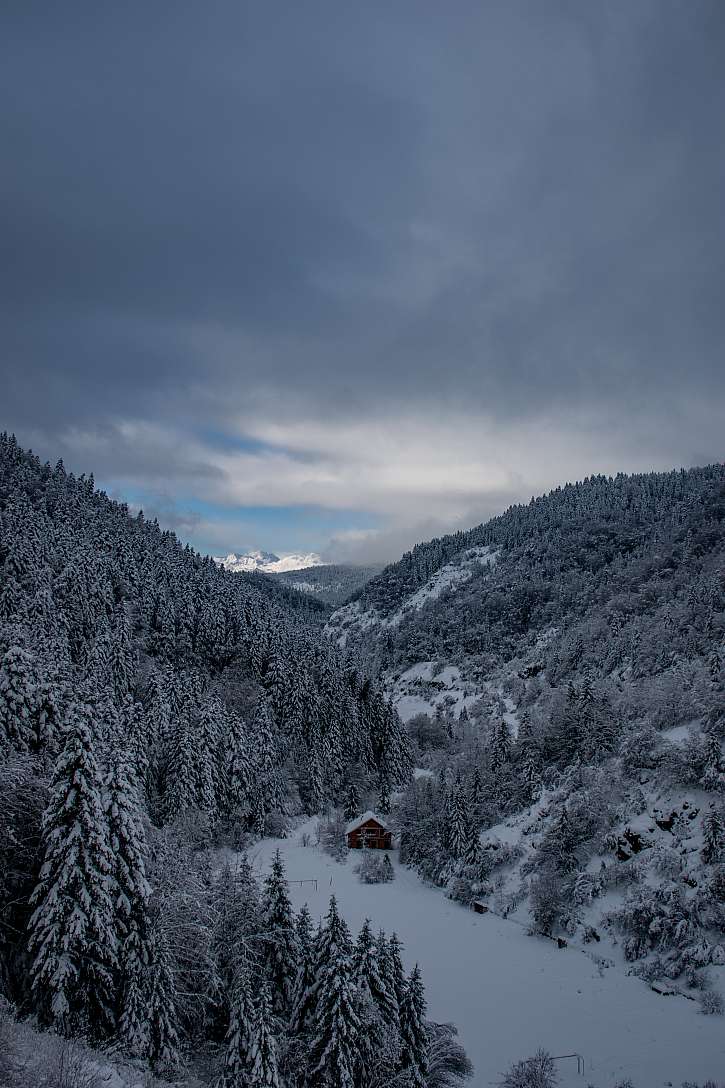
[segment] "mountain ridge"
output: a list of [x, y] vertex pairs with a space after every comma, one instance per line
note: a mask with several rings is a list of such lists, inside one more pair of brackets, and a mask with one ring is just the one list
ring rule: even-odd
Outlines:
[[253, 550], [247, 553], [241, 553], [229, 552], [226, 556], [214, 557], [215, 563], [234, 573], [258, 571], [266, 574], [282, 573], [307, 569], [314, 567], [325, 565], [322, 559], [318, 554], [313, 552], [301, 554], [294, 553], [280, 556], [275, 553], [258, 550]]

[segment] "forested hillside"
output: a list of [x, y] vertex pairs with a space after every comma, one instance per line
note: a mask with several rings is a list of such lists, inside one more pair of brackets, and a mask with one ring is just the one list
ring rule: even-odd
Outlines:
[[270, 575], [274, 581], [299, 591], [327, 605], [338, 606], [351, 598], [368, 582], [381, 572], [381, 566], [362, 566], [342, 564], [325, 564], [301, 570], [296, 570]]
[[[324, 995], [322, 977], [335, 959], [335, 981], [356, 1001], [351, 962], [314, 945], [304, 923], [285, 914], [282, 872], [263, 897], [243, 860], [233, 872], [217, 872], [209, 847], [242, 848], [258, 834], [283, 832], [288, 817], [315, 812], [356, 790], [386, 796], [410, 774], [408, 742], [395, 713], [369, 678], [325, 641], [294, 593], [229, 574], [95, 488], [93, 480], [42, 463], [5, 434], [0, 445], [0, 997], [62, 1033], [118, 1042], [124, 1052], [148, 1060], [159, 1072], [178, 1070], [183, 1055], [235, 1032], [237, 1074], [253, 1060], [251, 1044], [280, 1052], [317, 1038], [319, 1068], [325, 1072], [340, 1057], [317, 1017], [315, 996], [292, 1026], [294, 987], [305, 963], [300, 1001], [312, 983]], [[325, 941], [342, 941], [350, 958], [353, 945], [333, 909]], [[419, 980], [412, 980], [411, 998], [419, 1015], [424, 1004]]]
[[599, 477], [562, 488], [465, 533], [420, 545], [364, 588], [356, 601], [334, 613], [326, 629], [338, 645], [355, 646], [382, 675], [408, 725], [417, 762], [426, 772], [406, 790], [397, 808], [402, 858], [464, 903], [477, 897], [535, 930], [593, 947], [605, 939], [653, 985], [663, 978], [701, 996], [706, 1009], [721, 1007], [722, 966], [725, 961], [725, 757], [725, 467], [714, 467], [640, 476]]

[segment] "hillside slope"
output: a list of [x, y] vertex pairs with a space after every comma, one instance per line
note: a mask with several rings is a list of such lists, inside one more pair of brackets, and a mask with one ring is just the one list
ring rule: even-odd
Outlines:
[[271, 576], [275, 581], [330, 606], [339, 606], [359, 591], [368, 582], [381, 572], [381, 566], [360, 566], [341, 564], [323, 564], [312, 568], [276, 573]]
[[47, 796], [49, 770], [74, 728], [86, 757], [106, 768], [119, 750], [132, 753], [133, 771], [142, 785], [144, 810], [157, 827], [193, 826], [202, 842], [220, 834], [235, 836], [279, 825], [285, 815], [315, 811], [348, 793], [352, 780], [359, 790], [390, 790], [409, 774], [408, 745], [397, 718], [372, 681], [320, 637], [319, 626], [308, 623], [307, 609], [287, 607], [281, 588], [272, 595], [259, 592], [254, 581], [226, 572], [181, 544], [177, 538], [95, 490], [92, 478], [74, 477], [59, 463], [54, 469], [22, 450], [12, 437], [0, 436], [0, 768], [6, 795], [0, 821], [0, 919], [23, 959], [30, 893], [38, 877], [38, 820]]
[[635, 965], [650, 982], [673, 984], [716, 1004], [709, 988], [725, 961], [725, 760], [721, 747], [725, 733], [725, 468], [715, 466], [685, 472], [591, 480], [565, 487], [473, 530], [418, 547], [364, 588], [357, 599], [330, 617], [329, 637], [362, 653], [371, 667], [377, 667], [408, 726], [421, 773], [400, 798], [397, 814], [402, 858], [464, 903], [474, 898], [538, 931], [602, 950], [603, 959]]

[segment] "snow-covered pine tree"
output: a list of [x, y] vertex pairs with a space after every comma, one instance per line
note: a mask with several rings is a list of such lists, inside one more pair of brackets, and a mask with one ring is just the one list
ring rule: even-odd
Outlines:
[[146, 877], [146, 846], [135, 772], [127, 751], [117, 748], [111, 754], [104, 792], [104, 803], [113, 867], [113, 899], [115, 923], [118, 942], [120, 1017], [120, 1033], [132, 1047], [136, 1048], [145, 1031], [142, 995], [142, 978], [149, 964], [147, 908], [151, 890]]
[[262, 697], [256, 709], [252, 729], [255, 740], [254, 798], [253, 806], [256, 829], [261, 835], [264, 831], [264, 819], [270, 812], [279, 810], [281, 804], [282, 792], [278, 764], [279, 755], [277, 741], [277, 733], [272, 713], [266, 699]]
[[283, 860], [278, 849], [274, 857], [270, 873], [265, 880], [262, 906], [265, 935], [264, 944], [264, 971], [270, 986], [270, 995], [274, 1012], [283, 1018], [289, 1015], [294, 985], [299, 965], [299, 950]]
[[316, 984], [316, 1008], [310, 1048], [309, 1067], [312, 1084], [329, 1086], [329, 1088], [356, 1088], [356, 1071], [358, 1064], [360, 1022], [356, 1008], [357, 996], [352, 973], [349, 936], [346, 925], [339, 917], [334, 897], [330, 904], [326, 927], [322, 930], [319, 966]]
[[147, 927], [148, 919], [144, 918], [140, 925], [134, 920], [120, 950], [121, 1001], [118, 1023], [118, 1036], [124, 1050], [132, 1056], [143, 1058], [148, 1055], [150, 1046], [150, 1030], [148, 1001], [149, 989], [150, 948]]
[[198, 733], [202, 760], [198, 769], [197, 790], [200, 805], [212, 818], [216, 817], [220, 805], [224, 799], [224, 790], [221, 743], [223, 727], [226, 723], [224, 710], [217, 699], [206, 699], [202, 705], [195, 723], [195, 728]]
[[469, 837], [468, 820], [465, 796], [460, 775], [458, 774], [452, 789], [448, 804], [449, 813], [448, 838], [449, 846], [452, 856], [456, 859], [463, 857], [465, 853]]
[[250, 1084], [255, 1088], [280, 1088], [280, 1082], [277, 1059], [277, 1046], [273, 1030], [273, 1018], [269, 988], [265, 982], [261, 984], [253, 1025], [250, 1052]]
[[[387, 938], [384, 931], [380, 929], [375, 941], [375, 945], [378, 969], [383, 987], [389, 1000], [386, 997], [384, 1018], [397, 1030], [399, 1019], [399, 1007], [396, 989], [396, 968]], [[404, 987], [404, 977], [401, 964], [401, 987]]]
[[297, 1036], [304, 1034], [312, 1025], [316, 996], [315, 984], [316, 978], [316, 946], [321, 940], [321, 930], [317, 935], [317, 941], [313, 938], [311, 918], [308, 907], [304, 904], [297, 916], [295, 924], [299, 953], [298, 970], [293, 991], [289, 1024], [290, 1032]]
[[151, 776], [151, 760], [153, 753], [149, 724], [143, 706], [129, 694], [120, 699], [118, 715], [119, 723], [125, 747], [130, 758], [130, 769], [142, 796], [149, 787]]
[[147, 980], [147, 1013], [149, 1029], [148, 1057], [154, 1070], [163, 1075], [170, 1075], [177, 1071], [180, 1065], [180, 1038], [177, 1008], [177, 994], [170, 954], [168, 937], [158, 917], [150, 927], [149, 938], [150, 963]]
[[365, 919], [353, 951], [353, 972], [358, 988], [368, 995], [377, 1008], [384, 1023], [395, 1025], [398, 1019], [398, 1011], [394, 993], [382, 970], [379, 946], [373, 937], [369, 919]]
[[718, 792], [725, 791], [725, 775], [722, 771], [725, 767], [725, 761], [723, 760], [721, 742], [719, 736], [713, 731], [708, 731], [705, 737], [704, 766], [701, 782], [704, 789]]
[[248, 817], [251, 811], [251, 802], [253, 791], [253, 767], [250, 755], [250, 741], [244, 721], [237, 715], [231, 714], [229, 718], [229, 727], [227, 735], [227, 767], [226, 771], [227, 803], [228, 810], [243, 818]]
[[[306, 1034], [314, 1026], [318, 991], [317, 952], [322, 940], [322, 926], [319, 927], [315, 939], [311, 939], [311, 919], [309, 924], [310, 942], [307, 952], [303, 952], [299, 963], [292, 1004], [292, 1013], [290, 1017], [290, 1030], [292, 1035], [298, 1036]], [[307, 928], [307, 919], [301, 921], [298, 915], [297, 923], [298, 935], [300, 926]]]
[[720, 811], [713, 806], [703, 818], [702, 822], [703, 840], [703, 846], [701, 852], [701, 857], [704, 863], [709, 865], [718, 862], [722, 857], [725, 850], [725, 822]]
[[111, 676], [116, 701], [120, 704], [129, 692], [135, 680], [136, 656], [132, 640], [131, 628], [124, 601], [120, 599], [114, 608], [110, 642]]
[[511, 760], [512, 745], [509, 728], [507, 722], [501, 718], [497, 723], [493, 731], [490, 762], [491, 771], [495, 774], [506, 764]]
[[408, 1075], [410, 1085], [414, 1088], [426, 1088], [428, 1067], [428, 1033], [425, 1020], [426, 1006], [424, 988], [417, 963], [407, 981], [400, 1013], [400, 1031], [401, 1043], [400, 1066]]
[[34, 664], [32, 654], [17, 645], [11, 645], [4, 654], [0, 663], [0, 755], [13, 750], [24, 754], [30, 751], [36, 741], [34, 722], [38, 694], [34, 680]]
[[166, 786], [163, 801], [164, 816], [167, 822], [171, 822], [184, 812], [199, 805], [198, 786], [198, 769], [202, 758], [198, 743], [198, 736], [192, 724], [186, 717], [177, 723], [171, 743], [171, 751], [166, 776]]
[[524, 801], [528, 804], [533, 804], [539, 797], [541, 790], [542, 782], [539, 761], [533, 750], [529, 749], [526, 754], [521, 768], [520, 775], [523, 787]]
[[235, 981], [234, 990], [231, 1004], [230, 1023], [226, 1038], [226, 1046], [223, 1071], [215, 1084], [215, 1088], [252, 1088], [251, 1074], [251, 1054], [255, 1012], [250, 993], [250, 981], [247, 969], [243, 968], [239, 972]]
[[345, 819], [349, 822], [355, 819], [360, 813], [360, 803], [359, 792], [357, 786], [354, 782], [349, 782], [345, 795], [344, 810]]
[[34, 956], [31, 970], [33, 989], [41, 1018], [66, 1034], [87, 1025], [98, 1035], [111, 1032], [115, 1027], [114, 976], [118, 966], [116, 922], [112, 893], [114, 869], [102, 796], [102, 777], [94, 755], [93, 737], [85, 705], [74, 704], [70, 711], [63, 747], [54, 768], [48, 805], [44, 813], [42, 828], [43, 866], [31, 902], [35, 908], [30, 921], [29, 949]]
[[402, 959], [403, 946], [395, 931], [387, 941], [390, 978], [397, 1008], [400, 1012], [406, 992], [406, 982]]

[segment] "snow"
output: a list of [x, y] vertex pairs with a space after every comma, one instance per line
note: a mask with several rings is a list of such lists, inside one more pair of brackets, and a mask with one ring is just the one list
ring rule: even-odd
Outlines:
[[322, 558], [315, 553], [301, 554], [289, 554], [281, 557], [273, 553], [256, 550], [245, 554], [240, 554], [232, 552], [223, 557], [214, 557], [214, 561], [219, 565], [233, 572], [241, 572], [260, 571], [264, 573], [279, 573], [309, 568], [324, 565]]
[[453, 590], [471, 579], [476, 566], [494, 566], [498, 553], [487, 546], [465, 550], [455, 561], [440, 568], [426, 584], [409, 597], [404, 604], [394, 615], [389, 622], [399, 622], [403, 615], [410, 610], [418, 610], [430, 601], [438, 599], [444, 592]]
[[382, 828], [387, 829], [388, 825], [382, 817], [369, 809], [360, 816], [348, 823], [346, 827], [346, 834], [349, 834], [359, 828], [368, 821], [374, 821]]
[[342, 913], [355, 930], [370, 916], [374, 926], [397, 932], [405, 946], [406, 968], [421, 964], [431, 1019], [454, 1022], [475, 1068], [471, 1088], [482, 1088], [498, 1081], [512, 1062], [544, 1046], [554, 1054], [581, 1053], [585, 1062], [585, 1079], [577, 1077], [575, 1061], [557, 1063], [563, 1088], [589, 1084], [609, 1088], [628, 1075], [637, 1088], [655, 1088], [684, 1081], [722, 1078], [725, 1067], [725, 1035], [721, 1018], [700, 1016], [694, 1003], [679, 998], [654, 995], [641, 981], [600, 965], [575, 948], [560, 950], [551, 942], [528, 936], [522, 927], [491, 914], [478, 915], [447, 899], [440, 890], [424, 886], [413, 872], [399, 866], [394, 852], [390, 852], [397, 878], [390, 884], [362, 885], [353, 872], [355, 853], [342, 866], [316, 849], [291, 840], [263, 840], [253, 852], [253, 860], [265, 875], [275, 849], [281, 849], [290, 881], [317, 878], [319, 890], [292, 884], [289, 890], [296, 908], [307, 902], [314, 917], [324, 916], [330, 894], [336, 894]]
[[453, 717], [459, 717], [464, 707], [469, 710], [482, 696], [481, 688], [463, 678], [458, 666], [448, 665], [437, 671], [438, 663], [434, 661], [424, 661], [411, 666], [393, 682], [392, 677], [387, 678], [387, 686], [391, 692], [393, 703], [402, 721], [407, 722], [419, 713], [433, 715], [439, 705], [448, 707]]
[[389, 616], [384, 616], [373, 608], [366, 610], [356, 601], [344, 606], [333, 613], [326, 627], [327, 633], [334, 638], [338, 646], [345, 647], [350, 629], [359, 635], [373, 627], [385, 628], [398, 626], [408, 614], [419, 610], [429, 602], [438, 599], [443, 593], [452, 591], [469, 581], [478, 567], [495, 565], [499, 552], [487, 546], [470, 548], [463, 552], [453, 561], [440, 568], [426, 584], [406, 599], [400, 607]]
[[690, 723], [663, 730], [661, 734], [663, 738], [673, 744], [680, 746], [686, 743], [690, 736], [691, 728]]

